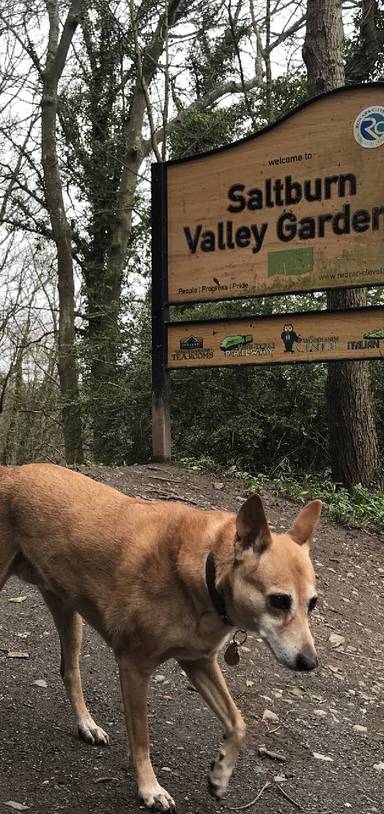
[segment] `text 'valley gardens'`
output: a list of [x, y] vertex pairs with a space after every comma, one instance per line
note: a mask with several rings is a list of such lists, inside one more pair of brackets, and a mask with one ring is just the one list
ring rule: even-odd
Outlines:
[[[351, 233], [362, 233], [369, 230], [376, 231], [382, 228], [384, 223], [384, 205], [353, 209], [350, 203], [343, 204], [337, 211], [320, 213], [314, 216], [308, 215], [298, 218], [291, 207], [303, 202], [311, 203], [329, 200], [333, 198], [341, 199], [357, 195], [357, 177], [351, 173], [340, 175], [334, 175], [298, 181], [288, 175], [283, 179], [266, 179], [263, 186], [246, 189], [244, 184], [238, 183], [231, 185], [227, 193], [228, 199], [227, 211], [231, 213], [250, 212], [260, 212], [265, 209], [283, 208], [283, 212], [277, 216], [274, 226], [276, 238], [283, 243], [287, 243], [297, 238], [302, 241], [326, 237], [331, 233], [338, 235], [347, 235]], [[195, 255], [197, 251], [211, 252], [229, 249], [249, 249], [256, 254], [261, 250], [272, 226], [268, 221], [239, 225], [231, 219], [218, 221], [214, 228], [208, 229], [199, 223], [194, 226], [184, 226], [184, 234], [190, 253]]]

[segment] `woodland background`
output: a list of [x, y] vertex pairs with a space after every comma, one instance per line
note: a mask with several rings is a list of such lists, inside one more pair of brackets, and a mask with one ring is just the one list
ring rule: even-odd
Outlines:
[[[87, 462], [118, 465], [147, 461], [151, 456], [150, 161], [183, 157], [228, 143], [272, 123], [308, 97], [338, 85], [377, 79], [384, 75], [384, 3], [380, 0], [256, 0], [168, 1], [84, 0], [0, 0], [0, 278], [0, 463], [9, 465], [41, 460], [72, 464]], [[349, 487], [379, 485], [382, 476], [380, 451], [384, 443], [384, 369], [380, 362], [324, 364], [175, 371], [171, 378], [172, 430], [175, 457], [285, 479], [317, 474]], [[383, 302], [381, 288], [352, 292], [335, 292], [196, 306], [174, 309], [174, 317], [263, 314]]]

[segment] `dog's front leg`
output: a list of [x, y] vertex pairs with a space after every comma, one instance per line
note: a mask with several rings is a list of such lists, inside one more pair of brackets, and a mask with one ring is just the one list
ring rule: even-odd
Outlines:
[[224, 741], [216, 760], [212, 763], [208, 778], [208, 783], [211, 794], [217, 798], [221, 798], [226, 790], [245, 736], [245, 723], [230, 694], [215, 655], [194, 661], [179, 661], [180, 665], [187, 674], [192, 683], [225, 727]]
[[137, 777], [138, 789], [139, 796], [146, 806], [154, 810], [165, 812], [175, 810], [175, 803], [167, 791], [160, 786], [154, 773], [150, 758], [149, 747], [149, 738], [147, 714], [147, 701], [149, 678], [149, 672], [138, 666], [128, 655], [119, 653], [117, 656], [129, 743], [133, 762]]

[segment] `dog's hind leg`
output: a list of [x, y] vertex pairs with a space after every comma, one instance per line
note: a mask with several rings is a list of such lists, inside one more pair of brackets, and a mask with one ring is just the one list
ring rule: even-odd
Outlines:
[[90, 744], [108, 745], [109, 740], [108, 736], [94, 721], [87, 708], [83, 695], [79, 663], [79, 658], [82, 639], [82, 620], [80, 615], [68, 606], [54, 593], [40, 588], [43, 597], [51, 613], [60, 637], [61, 651], [61, 660], [60, 671], [66, 691], [76, 718], [79, 736]]
[[2, 589], [13, 571], [13, 565], [18, 553], [16, 547], [7, 540], [7, 534], [2, 535], [2, 528], [0, 523], [0, 590]]
[[18, 554], [19, 550], [14, 538], [14, 531], [11, 525], [9, 507], [9, 488], [12, 483], [8, 470], [4, 467], [0, 467], [0, 590], [2, 589], [12, 572], [13, 563]]
[[15, 552], [3, 557], [0, 552], [0, 592], [11, 575], [13, 563], [18, 553]]
[[216, 656], [199, 659], [195, 661], [179, 661], [180, 666], [184, 669], [192, 683], [225, 727], [224, 743], [220, 749], [217, 759], [212, 763], [208, 778], [208, 785], [210, 793], [217, 798], [221, 798], [226, 790], [245, 736], [245, 723], [230, 694], [224, 678], [217, 661]]

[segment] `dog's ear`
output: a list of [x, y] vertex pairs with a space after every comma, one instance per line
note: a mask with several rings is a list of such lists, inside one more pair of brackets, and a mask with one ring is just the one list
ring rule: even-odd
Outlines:
[[253, 549], [254, 552], [260, 553], [266, 549], [272, 540], [271, 533], [266, 519], [262, 502], [260, 496], [256, 494], [248, 498], [239, 511], [236, 520], [236, 527], [237, 535], [236, 544], [242, 549]]
[[301, 545], [311, 542], [314, 533], [319, 522], [323, 504], [321, 500], [313, 500], [304, 507], [299, 513], [290, 529], [287, 532], [295, 542]]

